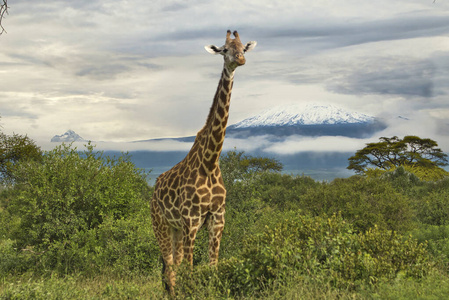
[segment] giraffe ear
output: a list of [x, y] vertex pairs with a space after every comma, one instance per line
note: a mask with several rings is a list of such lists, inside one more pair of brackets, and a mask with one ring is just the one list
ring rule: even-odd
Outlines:
[[212, 54], [219, 54], [223, 53], [224, 47], [225, 46], [223, 46], [219, 48], [214, 45], [209, 45], [204, 47], [206, 50], [208, 52]]
[[255, 47], [257, 44], [257, 42], [255, 41], [252, 41], [248, 42], [245, 46], [244, 51], [245, 53], [250, 51], [255, 48]]

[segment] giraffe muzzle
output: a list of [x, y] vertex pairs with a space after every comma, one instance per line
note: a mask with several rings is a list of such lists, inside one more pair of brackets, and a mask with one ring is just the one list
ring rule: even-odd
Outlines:
[[246, 60], [243, 54], [236, 54], [235, 57], [235, 62], [240, 66], [245, 64], [246, 62]]

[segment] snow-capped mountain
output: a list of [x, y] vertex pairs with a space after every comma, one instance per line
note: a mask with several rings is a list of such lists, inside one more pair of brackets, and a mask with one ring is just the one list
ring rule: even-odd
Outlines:
[[278, 106], [271, 108], [256, 115], [243, 120], [235, 124], [228, 126], [227, 131], [228, 136], [236, 138], [245, 138], [249, 136], [260, 135], [272, 135], [278, 137], [293, 135], [314, 136], [344, 136], [361, 138], [370, 136], [376, 132], [386, 127], [383, 123], [374, 117], [355, 112], [351, 112], [335, 106], [314, 104], [305, 106], [296, 105]]
[[354, 112], [350, 112], [334, 106], [317, 105], [313, 105], [301, 106], [297, 105], [277, 106], [264, 111], [257, 115], [249, 118], [230, 126], [230, 128], [244, 128], [272, 126], [313, 125], [336, 124], [342, 124], [365, 123], [374, 122], [375, 118], [364, 114]]
[[64, 133], [65, 134], [59, 135], [55, 135], [51, 140], [51, 142], [88, 142], [79, 135], [72, 130], [69, 130]]

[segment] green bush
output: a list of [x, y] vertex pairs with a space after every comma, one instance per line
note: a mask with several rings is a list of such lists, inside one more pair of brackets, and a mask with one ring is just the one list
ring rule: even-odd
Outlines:
[[291, 214], [272, 228], [267, 227], [264, 232], [247, 239], [239, 259], [229, 260], [219, 266], [220, 277], [228, 283], [228, 288], [235, 294], [259, 291], [292, 277], [310, 277], [319, 282], [329, 282], [338, 287], [353, 288], [358, 285], [393, 279], [400, 273], [404, 276], [419, 277], [423, 276], [430, 265], [428, 261], [429, 257], [425, 249], [425, 244], [419, 244], [415, 239], [405, 238], [393, 231], [383, 230], [375, 227], [364, 233], [355, 234], [351, 226], [340, 217], [335, 215], [329, 218], [298, 216]]
[[409, 198], [395, 190], [389, 182], [379, 179], [369, 179], [359, 176], [354, 176], [347, 179], [336, 179], [329, 184], [324, 184], [312, 189], [308, 189], [306, 193], [299, 199], [300, 206], [304, 211], [316, 216], [323, 214], [329, 215], [341, 212], [344, 219], [353, 224], [355, 230], [363, 232], [376, 225], [380, 228], [404, 232], [413, 226], [413, 210]]
[[267, 224], [263, 232], [253, 235], [247, 236], [238, 254], [234, 257], [222, 259], [216, 269], [205, 266], [195, 267], [193, 271], [181, 269], [178, 277], [177, 288], [180, 297], [202, 298], [245, 297], [250, 295], [256, 298], [277, 287], [282, 287], [289, 282], [307, 282], [313, 285], [325, 286], [339, 290], [355, 290], [361, 287], [373, 286], [381, 282], [391, 282], [399, 278], [420, 278], [433, 268], [425, 245], [410, 237], [403, 237], [395, 232], [374, 227], [363, 233], [355, 233], [351, 225], [337, 215], [328, 218], [304, 216], [292, 212], [268, 216], [262, 222]]
[[143, 268], [157, 263], [156, 245], [151, 227], [148, 202], [152, 192], [146, 182], [146, 176], [131, 163], [127, 154], [117, 158], [104, 157], [102, 152], [95, 152], [93, 146], [87, 144], [85, 152], [80, 152], [64, 144], [44, 154], [42, 162], [25, 161], [18, 163], [14, 170], [15, 184], [8, 193], [8, 199], [4, 214], [12, 221], [8, 229], [8, 237], [15, 241], [16, 249], [26, 249], [33, 254], [36, 263], [41, 270], [58, 270], [64, 272], [75, 270], [95, 270], [99, 267], [116, 265], [121, 269]]
[[416, 229], [411, 232], [412, 236], [417, 239], [421, 243], [427, 243], [428, 247], [427, 248], [429, 252], [434, 258], [437, 261], [442, 264], [445, 270], [449, 270], [449, 225], [443, 225], [439, 226], [435, 225], [422, 225], [421, 227]]
[[417, 216], [420, 221], [425, 224], [434, 225], [449, 225], [449, 191], [445, 192], [432, 192], [418, 201], [416, 204]]
[[279, 209], [284, 210], [295, 209], [302, 208], [298, 205], [300, 202], [300, 198], [310, 189], [318, 188], [320, 184], [311, 178], [304, 176], [294, 176], [276, 173], [266, 173], [261, 175], [257, 182], [259, 186], [258, 191], [258, 197], [263, 201], [272, 207], [274, 206]]

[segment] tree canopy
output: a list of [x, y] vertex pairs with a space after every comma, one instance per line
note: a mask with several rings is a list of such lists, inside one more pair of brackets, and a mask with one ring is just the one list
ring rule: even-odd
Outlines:
[[10, 182], [14, 181], [13, 169], [16, 164], [21, 160], [41, 160], [42, 156], [42, 152], [40, 148], [36, 145], [34, 141], [27, 136], [17, 134], [9, 135], [0, 132], [0, 181], [6, 182]]
[[402, 140], [396, 136], [390, 138], [386, 137], [380, 137], [380, 142], [374, 143], [369, 143], [362, 149], [357, 151], [354, 156], [349, 158], [349, 165], [346, 169], [351, 169], [358, 173], [363, 173], [369, 167], [375, 167], [386, 170], [393, 168], [391, 167], [408, 166], [437, 167], [445, 166], [448, 164], [447, 155], [438, 146], [437, 142], [431, 139], [427, 138], [422, 139], [417, 136], [405, 136]]
[[238, 151], [234, 150], [228, 152], [220, 158], [220, 167], [223, 175], [223, 179], [226, 186], [230, 186], [236, 180], [241, 180], [245, 177], [251, 177], [257, 174], [269, 171], [275, 171], [273, 172], [281, 171], [283, 167], [282, 163], [277, 160], [273, 158], [260, 157], [256, 157], [248, 155], [245, 155], [244, 151]]

